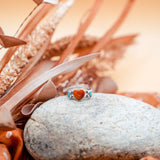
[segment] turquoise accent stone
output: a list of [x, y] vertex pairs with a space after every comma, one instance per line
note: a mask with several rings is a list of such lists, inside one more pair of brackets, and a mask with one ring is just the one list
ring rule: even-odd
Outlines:
[[67, 93], [67, 94], [70, 99], [70, 92]]
[[92, 92], [89, 92], [90, 97], [92, 97]]

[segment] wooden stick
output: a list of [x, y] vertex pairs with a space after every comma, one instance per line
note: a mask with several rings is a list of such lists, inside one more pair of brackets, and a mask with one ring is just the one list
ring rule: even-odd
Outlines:
[[91, 51], [91, 53], [93, 53], [101, 50], [111, 39], [113, 35], [117, 30], [120, 26], [126, 17], [130, 10], [135, 0], [129, 0], [126, 5], [122, 13], [118, 19], [115, 23], [111, 28], [110, 30], [106, 32], [106, 33], [99, 41], [94, 47]]
[[60, 59], [55, 65], [61, 64], [66, 58], [67, 57], [71, 54], [72, 54], [72, 53], [79, 42], [84, 34], [88, 27], [91, 23], [95, 17], [102, 4], [103, 0], [96, 0], [91, 10], [89, 15], [83, 24], [81, 24], [76, 35], [74, 36], [66, 50], [63, 52], [60, 58]]

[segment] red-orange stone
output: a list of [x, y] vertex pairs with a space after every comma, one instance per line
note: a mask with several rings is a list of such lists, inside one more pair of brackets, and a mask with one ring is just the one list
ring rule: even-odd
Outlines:
[[78, 100], [80, 100], [84, 97], [85, 93], [84, 90], [74, 90], [73, 93], [74, 97]]

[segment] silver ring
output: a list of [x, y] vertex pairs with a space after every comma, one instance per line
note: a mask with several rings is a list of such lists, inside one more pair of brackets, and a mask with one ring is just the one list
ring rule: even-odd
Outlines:
[[73, 86], [69, 88], [68, 89], [67, 95], [69, 99], [74, 100], [78, 100], [79, 101], [83, 99], [90, 99], [92, 96], [92, 89], [88, 87], [84, 86]]

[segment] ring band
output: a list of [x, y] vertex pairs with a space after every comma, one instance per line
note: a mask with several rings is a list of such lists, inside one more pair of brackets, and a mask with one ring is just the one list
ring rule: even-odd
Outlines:
[[68, 89], [67, 95], [69, 99], [74, 100], [78, 100], [79, 101], [83, 99], [90, 99], [92, 96], [92, 92], [91, 88], [83, 86], [73, 86], [69, 88]]

